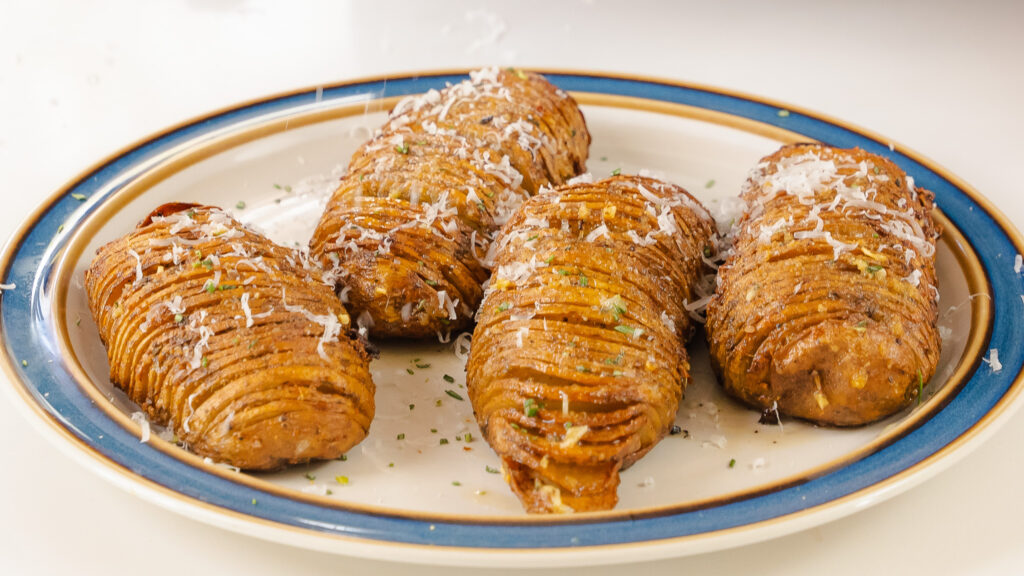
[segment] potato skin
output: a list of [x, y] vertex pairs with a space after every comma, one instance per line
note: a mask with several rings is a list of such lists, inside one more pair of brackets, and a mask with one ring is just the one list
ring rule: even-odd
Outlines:
[[719, 271], [717, 290], [707, 309], [707, 332], [713, 366], [727, 392], [751, 406], [828, 425], [851, 426], [869, 423], [896, 412], [913, 402], [934, 372], [941, 349], [937, 331], [937, 298], [934, 253], [939, 232], [931, 217], [933, 194], [913, 187], [906, 174], [888, 159], [857, 149], [839, 149], [816, 144], [786, 146], [761, 161], [744, 186], [742, 196], [747, 205], [731, 254]]
[[488, 442], [502, 459], [507, 479], [529, 513], [607, 510], [616, 505], [619, 472], [647, 453], [670, 429], [690, 373], [685, 344], [692, 327], [685, 304], [697, 299], [693, 289], [705, 271], [702, 254], [711, 249], [714, 224], [703, 208], [681, 188], [647, 178], [619, 176], [604, 181], [563, 186], [528, 199], [504, 228], [497, 242], [495, 269], [479, 311], [467, 368], [468, 392], [479, 424]]
[[561, 183], [583, 171], [590, 139], [582, 114], [572, 98], [539, 75], [518, 70], [490, 68], [471, 73], [471, 79], [440, 91], [405, 99], [396, 106], [384, 127], [355, 153], [339, 186], [332, 196], [310, 242], [311, 254], [327, 269], [336, 270], [356, 322], [377, 337], [423, 338], [468, 328], [482, 295], [481, 285], [489, 275], [487, 254], [494, 235], [519, 204], [542, 186]]
[[369, 358], [362, 345], [349, 337], [349, 317], [319, 270], [306, 264], [298, 252], [277, 245], [214, 208], [185, 204], [168, 204], [157, 209], [131, 233], [100, 248], [84, 275], [90, 308], [108, 353], [112, 382], [127, 393], [155, 423], [170, 425], [177, 436], [198, 454], [245, 469], [265, 470], [314, 459], [336, 458], [366, 437], [374, 412], [374, 386], [369, 373]]

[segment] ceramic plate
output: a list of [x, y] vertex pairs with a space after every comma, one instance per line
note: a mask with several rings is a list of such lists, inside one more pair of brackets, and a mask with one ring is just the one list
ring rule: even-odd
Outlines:
[[943, 348], [939, 368], [919, 404], [882, 422], [853, 430], [825, 429], [786, 419], [776, 425], [758, 424], [759, 415], [724, 398], [714, 380], [700, 334], [690, 346], [694, 378], [677, 416], [680, 433], [665, 438], [649, 455], [623, 474], [617, 509], [570, 516], [527, 516], [498, 473], [499, 461], [481, 438], [465, 394], [464, 359], [468, 338], [453, 334], [452, 341], [385, 346], [372, 368], [377, 388], [377, 413], [369, 437], [342, 460], [310, 464], [271, 474], [245, 474], [189, 454], [158, 428], [142, 421], [137, 407], [110, 384], [105, 354], [87, 308], [81, 276], [97, 246], [124, 234], [157, 205], [171, 200], [220, 205], [283, 243], [304, 245], [347, 158], [383, 119], [397, 98], [462, 80], [463, 73], [438, 73], [364, 80], [266, 98], [212, 114], [161, 133], [103, 161], [46, 201], [13, 236], [0, 261], [0, 279], [17, 287], [4, 290], [0, 313], [5, 368], [17, 402], [36, 425], [76, 458], [132, 492], [194, 518], [275, 541], [358, 556], [443, 564], [560, 565], [635, 561], [711, 550], [779, 536], [836, 518], [900, 492], [947, 466], [1008, 418], [1020, 395], [1024, 342], [1022, 311], [1021, 236], [977, 192], [933, 163], [881, 137], [808, 111], [710, 88], [649, 79], [553, 71], [548, 77], [580, 101], [593, 137], [588, 168], [595, 176], [646, 171], [686, 187], [727, 223], [746, 170], [783, 143], [815, 140], [846, 147], [856, 146], [891, 157], [923, 186], [935, 192], [944, 232], [937, 254]]

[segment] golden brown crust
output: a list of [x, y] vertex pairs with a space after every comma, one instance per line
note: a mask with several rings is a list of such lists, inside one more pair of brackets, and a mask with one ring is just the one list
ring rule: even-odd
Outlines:
[[337, 270], [354, 316], [376, 336], [418, 338], [468, 327], [482, 295], [481, 284], [489, 274], [485, 259], [494, 234], [522, 201], [544, 185], [559, 184], [583, 171], [590, 139], [582, 114], [573, 99], [536, 74], [515, 70], [489, 69], [473, 73], [470, 81], [400, 102], [381, 131], [355, 153], [338, 189], [332, 196], [311, 240], [311, 253], [325, 268]]
[[745, 184], [742, 196], [749, 208], [739, 224], [733, 251], [719, 271], [717, 292], [708, 307], [707, 329], [713, 365], [727, 392], [751, 405], [824, 424], [844, 426], [864, 424], [896, 412], [917, 398], [922, 384], [933, 375], [938, 359], [937, 298], [934, 253], [939, 232], [931, 219], [932, 193], [914, 188], [903, 171], [887, 159], [856, 149], [847, 150], [809, 144], [788, 146], [763, 159]]
[[196, 453], [245, 469], [270, 469], [293, 463], [340, 456], [366, 436], [374, 411], [374, 388], [368, 369], [369, 359], [361, 344], [350, 339], [348, 315], [318, 269], [305, 265], [300, 254], [269, 241], [215, 208], [170, 203], [157, 209], [131, 233], [100, 248], [85, 275], [90, 308], [108, 353], [112, 380], [158, 424], [167, 424]]
[[618, 473], [652, 448], [669, 431], [690, 373], [684, 343], [692, 328], [685, 304], [696, 300], [694, 289], [703, 272], [702, 254], [710, 245], [714, 225], [702, 207], [682, 189], [652, 179], [621, 176], [590, 184], [575, 184], [542, 193], [528, 200], [506, 225], [496, 244], [495, 269], [479, 312], [467, 369], [468, 390], [477, 419], [489, 443], [502, 459], [511, 486], [530, 513], [610, 509], [617, 501]]

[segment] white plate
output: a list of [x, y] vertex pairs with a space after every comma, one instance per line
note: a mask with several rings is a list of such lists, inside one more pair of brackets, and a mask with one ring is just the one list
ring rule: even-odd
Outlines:
[[[986, 208], [970, 190], [907, 151], [890, 153], [920, 184], [936, 191], [946, 230], [938, 251], [942, 354], [935, 378], [925, 387], [925, 402], [880, 423], [851, 430], [824, 429], [786, 419], [779, 425], [758, 425], [759, 414], [726, 399], [713, 378], [701, 334], [691, 345], [693, 377], [675, 423], [686, 432], [665, 438], [648, 456], [623, 473], [616, 510], [567, 518], [528, 517], [497, 473], [501, 463], [482, 439], [465, 394], [464, 363], [449, 343], [387, 344], [371, 367], [377, 387], [377, 412], [369, 437], [342, 461], [322, 462], [270, 474], [243, 474], [203, 460], [157, 437], [140, 444], [140, 429], [127, 417], [139, 409], [109, 383], [106, 356], [89, 314], [81, 278], [96, 247], [127, 232], [157, 205], [172, 200], [223, 206], [279, 242], [305, 245], [347, 158], [383, 119], [396, 94], [420, 91], [456, 78], [440, 75], [353, 83], [258, 101], [170, 131], [108, 160], [41, 209], [7, 248], [3, 262], [7, 279], [32, 288], [21, 316], [5, 293], [2, 314], [7, 364], [25, 406], [94, 467], [137, 493], [192, 516], [236, 530], [312, 548], [376, 558], [454, 564], [505, 562], [523, 565], [623, 562], [703, 551], [776, 536], [843, 515], [922, 480], [965, 451], [966, 440], [1005, 416], [1020, 387], [1020, 349], [1011, 333], [1000, 355], [1005, 371], [977, 370], [994, 328], [990, 321], [1006, 290], [982, 272], [992, 235], [1007, 244], [1021, 243], [1006, 222], [962, 235], [956, 222]], [[552, 80], [577, 93], [593, 137], [588, 169], [596, 175], [645, 171], [688, 188], [716, 214], [727, 214], [747, 170], [782, 143], [812, 139], [884, 150], [884, 141], [807, 113], [778, 114], [778, 105], [705, 89], [650, 81], [579, 74], [555, 74]], [[10, 336], [19, 327], [41, 344], [29, 355]], [[50, 242], [37, 247], [28, 240], [41, 237]], [[969, 400], [971, 410], [949, 409]]]

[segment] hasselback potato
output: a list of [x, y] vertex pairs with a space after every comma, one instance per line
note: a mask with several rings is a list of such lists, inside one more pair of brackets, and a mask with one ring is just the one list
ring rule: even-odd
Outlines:
[[301, 253], [277, 245], [217, 209], [187, 204], [162, 205], [129, 234], [100, 248], [85, 274], [89, 305], [107, 350], [112, 380], [157, 423], [167, 424], [195, 453], [245, 469], [271, 469], [290, 463], [338, 457], [365, 437], [374, 413], [374, 387], [369, 372], [369, 358], [361, 343], [349, 338], [349, 317], [322, 272], [306, 263]]
[[690, 373], [685, 343], [692, 328], [687, 305], [699, 299], [694, 290], [705, 271], [702, 258], [713, 250], [714, 223], [700, 204], [680, 188], [649, 178], [619, 176], [593, 183], [579, 183], [544, 191], [526, 202], [504, 227], [496, 245], [495, 268], [480, 308], [467, 367], [468, 388], [476, 418], [488, 442], [502, 459], [507, 479], [529, 512], [559, 512], [609, 509], [616, 504], [620, 471], [644, 455], [669, 431]]
[[935, 370], [941, 348], [936, 327], [938, 297], [934, 261], [938, 229], [931, 219], [933, 193], [914, 187], [913, 180], [888, 159], [857, 149], [840, 149], [815, 144], [787, 146], [760, 161], [741, 190], [747, 211], [739, 222], [733, 250], [719, 271], [716, 292], [707, 309], [707, 331], [713, 365], [727, 392], [752, 406], [825, 424], [843, 426], [864, 424], [894, 413], [914, 401]]
[[522, 201], [544, 185], [560, 184], [577, 175], [585, 165], [590, 138], [582, 115], [573, 99], [538, 75], [518, 70], [490, 68], [471, 73], [469, 81], [400, 101], [383, 128], [355, 153], [338, 189], [333, 193], [310, 242], [311, 253], [326, 269], [335, 270], [357, 323], [379, 337], [421, 337], [467, 328], [482, 296], [481, 284], [488, 278], [488, 252], [495, 233]]

